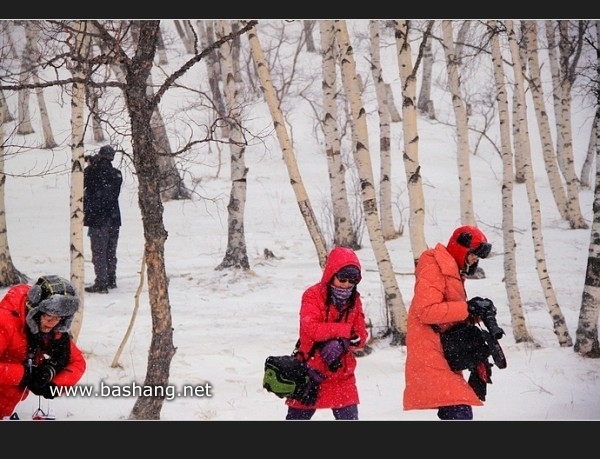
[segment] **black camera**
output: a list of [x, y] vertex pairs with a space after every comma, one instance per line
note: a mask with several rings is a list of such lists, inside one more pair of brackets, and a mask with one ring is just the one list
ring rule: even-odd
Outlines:
[[488, 331], [484, 331], [484, 335], [487, 334], [486, 339], [492, 359], [498, 368], [502, 369], [506, 368], [507, 364], [506, 358], [502, 349], [498, 341], [505, 333], [503, 329], [497, 325], [495, 312], [490, 312], [480, 319]]
[[505, 333], [503, 329], [498, 326], [495, 313], [490, 313], [480, 318], [483, 323], [493, 338], [498, 339], [502, 338]]

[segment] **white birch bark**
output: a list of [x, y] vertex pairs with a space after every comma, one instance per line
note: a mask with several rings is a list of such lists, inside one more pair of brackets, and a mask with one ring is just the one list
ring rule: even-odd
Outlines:
[[[23, 135], [27, 135], [34, 132], [33, 126], [31, 120], [30, 105], [30, 90], [23, 88], [18, 91], [17, 122], [17, 134]], [[29, 42], [27, 42], [21, 57], [21, 65], [19, 79], [19, 83], [23, 85], [27, 83], [31, 75], [30, 70], [33, 64], [31, 52], [29, 50]]]
[[329, 177], [334, 229], [333, 239], [334, 245], [344, 246], [357, 249], [359, 245], [353, 226], [352, 217], [348, 200], [348, 195], [345, 177], [346, 169], [342, 159], [340, 136], [338, 125], [337, 92], [336, 53], [337, 45], [335, 39], [335, 28], [332, 20], [319, 21], [321, 43], [323, 88], [323, 128]]
[[552, 88], [552, 97], [554, 113], [555, 126], [557, 130], [556, 146], [557, 161], [563, 177], [565, 171], [563, 158], [560, 153], [563, 151], [563, 139], [560, 133], [559, 126], [563, 124], [560, 100], [561, 96], [561, 79], [558, 55], [558, 47], [555, 36], [555, 29], [558, 23], [551, 20], [544, 21], [546, 39], [547, 43], [548, 61], [551, 74]]
[[596, 111], [594, 121], [590, 133], [590, 138], [588, 143], [588, 147], [585, 159], [582, 165], [580, 177], [580, 187], [583, 189], [589, 189], [591, 185], [590, 181], [591, 179], [592, 167], [595, 157], [600, 146], [597, 139], [598, 133], [598, 121], [600, 118], [600, 106], [598, 106]]
[[159, 32], [157, 46], [158, 64], [161, 65], [166, 65], [169, 63], [168, 56], [166, 51], [162, 32], [160, 30]]
[[6, 111], [4, 106], [5, 102], [4, 98], [0, 98], [0, 287], [8, 287], [20, 283], [27, 283], [28, 279], [15, 268], [11, 257], [8, 239], [8, 231], [6, 218], [5, 205], [6, 196], [5, 192], [6, 178], [4, 171], [6, 153], [4, 139], [4, 128], [5, 120], [3, 114]]
[[[74, 340], [77, 341], [83, 320], [85, 301], [84, 289], [85, 277], [83, 233], [84, 233], [83, 218], [83, 171], [85, 162], [84, 158], [85, 112], [85, 84], [79, 83], [73, 83], [72, 90], [71, 115], [71, 146], [72, 156], [71, 179], [70, 213], [71, 217], [70, 224], [71, 235], [70, 239], [71, 279], [80, 299], [80, 307], [75, 315], [71, 330]], [[87, 58], [90, 40], [89, 31], [86, 25], [88, 21], [76, 21], [73, 25], [77, 33], [76, 40], [77, 44], [76, 49], [80, 51], [81, 58]], [[82, 61], [74, 61], [71, 71], [74, 78], [85, 79], [86, 75], [85, 68]]]
[[446, 64], [448, 76], [448, 84], [451, 94], [456, 123], [457, 145], [457, 160], [459, 184], [460, 220], [462, 225], [467, 225], [478, 226], [474, 215], [473, 202], [472, 179], [470, 164], [470, 150], [469, 146], [467, 114], [463, 101], [460, 84], [459, 77], [458, 65], [454, 48], [454, 42], [452, 26], [452, 21], [443, 19], [442, 24], [443, 45], [446, 58]]
[[316, 52], [316, 50], [312, 34], [314, 27], [316, 21], [312, 20], [303, 20], [302, 25], [303, 23], [303, 29], [305, 38], [306, 46], [308, 52]]
[[178, 20], [173, 20], [177, 31], [184, 45], [185, 49], [188, 54], [195, 54], [194, 45], [195, 41], [191, 32], [192, 28], [191, 24], [189, 20], [183, 20], [183, 24]]
[[516, 111], [519, 117], [517, 122], [521, 136], [522, 156], [524, 161], [523, 170], [526, 179], [525, 183], [531, 211], [531, 226], [536, 268], [553, 324], [553, 328], [561, 347], [572, 346], [572, 341], [565, 320], [557, 300], [546, 265], [546, 259], [543, 240], [541, 210], [536, 191], [531, 161], [531, 151], [529, 141], [527, 115], [524, 88], [524, 80], [520, 60], [518, 46], [513, 27], [513, 21], [507, 20], [506, 26], [513, 65], [517, 103]]
[[379, 21], [375, 20], [369, 20], [369, 27], [371, 64], [371, 70], [376, 91], [377, 103], [379, 119], [379, 145], [380, 153], [379, 204], [382, 232], [385, 240], [391, 240], [397, 238], [399, 234], [395, 227], [394, 222], [392, 208], [392, 177], [390, 113], [387, 107], [387, 98], [386, 89], [382, 73], [380, 54]]
[[[42, 130], [44, 139], [43, 148], [47, 149], [51, 149], [58, 146], [54, 138], [52, 129], [44, 97], [43, 88], [39, 87], [34, 90], [39, 105]], [[27, 43], [26, 48], [30, 54], [30, 59], [36, 63], [40, 61], [40, 54], [38, 46], [40, 35], [39, 21], [25, 21], [25, 30]], [[33, 84], [40, 85], [40, 80], [38, 73], [37, 66], [31, 66], [31, 76]]]
[[[205, 60], [207, 68], [208, 77], [208, 81], [211, 92], [212, 101], [214, 105], [214, 115], [215, 121], [225, 116], [225, 105], [219, 82], [222, 80], [221, 75], [221, 65], [218, 57], [220, 52], [217, 50], [212, 50], [206, 56]], [[207, 49], [215, 40], [213, 21], [209, 20], [197, 20], [197, 27], [199, 32], [200, 42], [203, 49]], [[222, 148], [218, 142], [209, 142], [209, 150], [212, 150], [213, 144], [216, 149], [217, 165], [215, 177], [219, 177], [223, 161], [222, 158]], [[221, 137], [224, 139], [230, 138], [229, 129], [229, 123], [218, 123]]]
[[491, 32], [491, 43], [490, 41], [497, 97], [501, 146], [501, 153], [503, 169], [502, 184], [502, 227], [504, 254], [504, 280], [511, 320], [511, 326], [514, 338], [517, 343], [532, 340], [527, 329], [522, 306], [522, 302], [518, 282], [516, 260], [516, 244], [514, 236], [513, 190], [514, 186], [513, 179], [513, 163], [511, 145], [508, 97], [505, 83], [504, 62], [500, 46], [499, 32], [495, 21], [488, 21], [488, 25]]
[[567, 202], [558, 165], [556, 161], [556, 155], [552, 138], [551, 130], [544, 99], [538, 53], [537, 28], [535, 22], [529, 20], [523, 22], [523, 29], [526, 35], [527, 56], [529, 71], [529, 77], [528, 82], [535, 111], [545, 167], [552, 193], [560, 215], [564, 219], [568, 219]]
[[421, 114], [426, 116], [430, 119], [435, 119], [435, 112], [433, 100], [431, 100], [432, 73], [433, 69], [433, 61], [432, 42], [431, 37], [427, 37], [423, 52], [422, 72], [420, 89], [417, 108]]
[[373, 174], [370, 156], [366, 112], [363, 106], [360, 95], [361, 91], [356, 71], [356, 66], [345, 20], [335, 20], [335, 31], [340, 51], [342, 81], [350, 105], [352, 128], [356, 144], [353, 153], [360, 180], [360, 185], [365, 220], [380, 276], [385, 292], [386, 307], [390, 314], [390, 324], [393, 335], [392, 345], [405, 344], [406, 332], [406, 311], [395, 275], [388, 250], [384, 239], [378, 214]]
[[[234, 268], [247, 270], [251, 268], [248, 259], [244, 228], [244, 217], [247, 192], [247, 175], [248, 169], [245, 164], [245, 143], [241, 128], [241, 109], [234, 74], [232, 41], [227, 41], [220, 47], [223, 88], [227, 105], [227, 122], [229, 126], [230, 140], [229, 146], [230, 150], [230, 174], [231, 186], [229, 203], [227, 207], [228, 213], [228, 235], [226, 252], [222, 261], [216, 269]], [[231, 27], [228, 20], [219, 20], [217, 24], [217, 37], [221, 38], [231, 33]]]
[[587, 229], [588, 226], [581, 212], [579, 196], [579, 182], [575, 171], [571, 115], [572, 97], [570, 93], [577, 73], [570, 67], [575, 67], [577, 60], [577, 53], [573, 58], [573, 62], [569, 61], [571, 44], [567, 41], [569, 21], [560, 19], [559, 24], [560, 35], [559, 46], [561, 80], [560, 89], [560, 105], [562, 113], [561, 117], [562, 123], [557, 126], [558, 135], [561, 139], [562, 148], [556, 151], [564, 167], [563, 175], [565, 179], [567, 194], [567, 205], [569, 216], [569, 222], [572, 229]]
[[275, 89], [272, 83], [263, 50], [258, 37], [256, 27], [252, 27], [248, 32], [248, 37], [252, 55], [257, 71], [263, 93], [271, 115], [287, 169], [300, 211], [303, 217], [316, 250], [321, 269], [325, 266], [327, 255], [326, 245], [323, 236], [316, 219], [301, 177], [293, 149], [285, 124]]
[[414, 265], [416, 265], [421, 254], [427, 247], [424, 231], [425, 209], [425, 203], [420, 170], [418, 145], [419, 141], [417, 127], [416, 90], [416, 69], [413, 69], [409, 36], [409, 25], [407, 20], [394, 21], [396, 30], [396, 46], [398, 54], [398, 64], [402, 87], [403, 139], [404, 151], [402, 155], [403, 159], [409, 198], [409, 232]]
[[[596, 161], [594, 203], [594, 212], [589, 245], [587, 267], [581, 305], [576, 333], [574, 349], [580, 355], [591, 358], [600, 358], [600, 344], [598, 338], [598, 327], [600, 308], [600, 151], [597, 147], [600, 143], [600, 109], [598, 107], [594, 121], [595, 145]], [[600, 55], [597, 55], [597, 86], [600, 91]], [[600, 43], [600, 21], [595, 21], [596, 31], [596, 44]], [[600, 108], [600, 92], [598, 92], [597, 104]]]

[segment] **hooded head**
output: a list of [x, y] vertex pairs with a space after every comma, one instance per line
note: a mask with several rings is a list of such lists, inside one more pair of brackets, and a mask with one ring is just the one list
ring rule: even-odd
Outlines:
[[478, 265], [478, 261], [467, 267], [466, 265], [467, 259], [467, 255], [471, 253], [482, 259], [487, 257], [491, 250], [491, 244], [487, 242], [487, 239], [483, 232], [474, 226], [465, 225], [455, 229], [447, 245], [447, 250], [454, 258], [458, 266], [460, 271], [465, 271], [470, 275], [474, 273]]
[[113, 147], [109, 145], [104, 145], [99, 149], [98, 154], [97, 153], [98, 158], [106, 159], [110, 161], [112, 161], [113, 160], [115, 155], [115, 151]]
[[61, 317], [61, 321], [54, 327], [54, 331], [69, 332], [75, 314], [79, 307], [79, 301], [74, 288], [70, 282], [59, 276], [53, 275], [41, 276], [28, 292], [27, 303], [28, 312], [26, 318], [26, 322], [30, 330], [34, 334], [40, 333], [39, 325], [40, 315], [43, 313]]

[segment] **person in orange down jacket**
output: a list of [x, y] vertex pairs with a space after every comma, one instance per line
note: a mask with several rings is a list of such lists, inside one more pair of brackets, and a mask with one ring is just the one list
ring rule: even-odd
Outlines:
[[79, 381], [86, 369], [86, 364], [83, 354], [71, 338], [69, 332], [75, 314], [79, 307], [79, 301], [74, 288], [70, 282], [58, 276], [48, 275], [39, 278], [33, 286], [26, 284], [19, 284], [10, 288], [0, 302], [0, 419], [19, 418], [13, 414], [17, 403], [26, 399], [30, 391], [49, 400], [60, 394], [62, 387], [72, 386]]
[[310, 379], [303, 392], [301, 400], [286, 398], [288, 409], [286, 420], [310, 420], [317, 409], [331, 409], [336, 420], [357, 420], [359, 399], [355, 373], [357, 361], [353, 351], [362, 348], [366, 343], [368, 337], [362, 303], [357, 287], [362, 278], [360, 262], [355, 252], [349, 248], [338, 246], [330, 250], [320, 281], [305, 290], [302, 296], [300, 311], [299, 342], [296, 356], [307, 361]]
[[[473, 388], [463, 376], [462, 371], [452, 371], [444, 356], [439, 333], [468, 318], [470, 314], [482, 314], [474, 298], [468, 302], [464, 284], [466, 276], [475, 272], [480, 258], [486, 258], [491, 250], [491, 245], [482, 231], [473, 226], [461, 226], [454, 231], [446, 247], [440, 243], [422, 253], [416, 265], [414, 295], [408, 312], [406, 344], [407, 353], [405, 365], [405, 387], [403, 395], [403, 410], [428, 409], [437, 409], [438, 418], [445, 420], [469, 420], [473, 418], [472, 406], [483, 406], [482, 402]], [[493, 308], [491, 301], [485, 300], [490, 303], [482, 306]]]

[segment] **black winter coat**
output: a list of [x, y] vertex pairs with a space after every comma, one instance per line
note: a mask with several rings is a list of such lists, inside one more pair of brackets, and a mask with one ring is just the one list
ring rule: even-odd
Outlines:
[[84, 226], [92, 227], [113, 226], [121, 226], [121, 217], [119, 203], [119, 198], [122, 182], [122, 175], [120, 171], [112, 166], [111, 162], [107, 159], [99, 158], [95, 158], [92, 163], [84, 169]]

